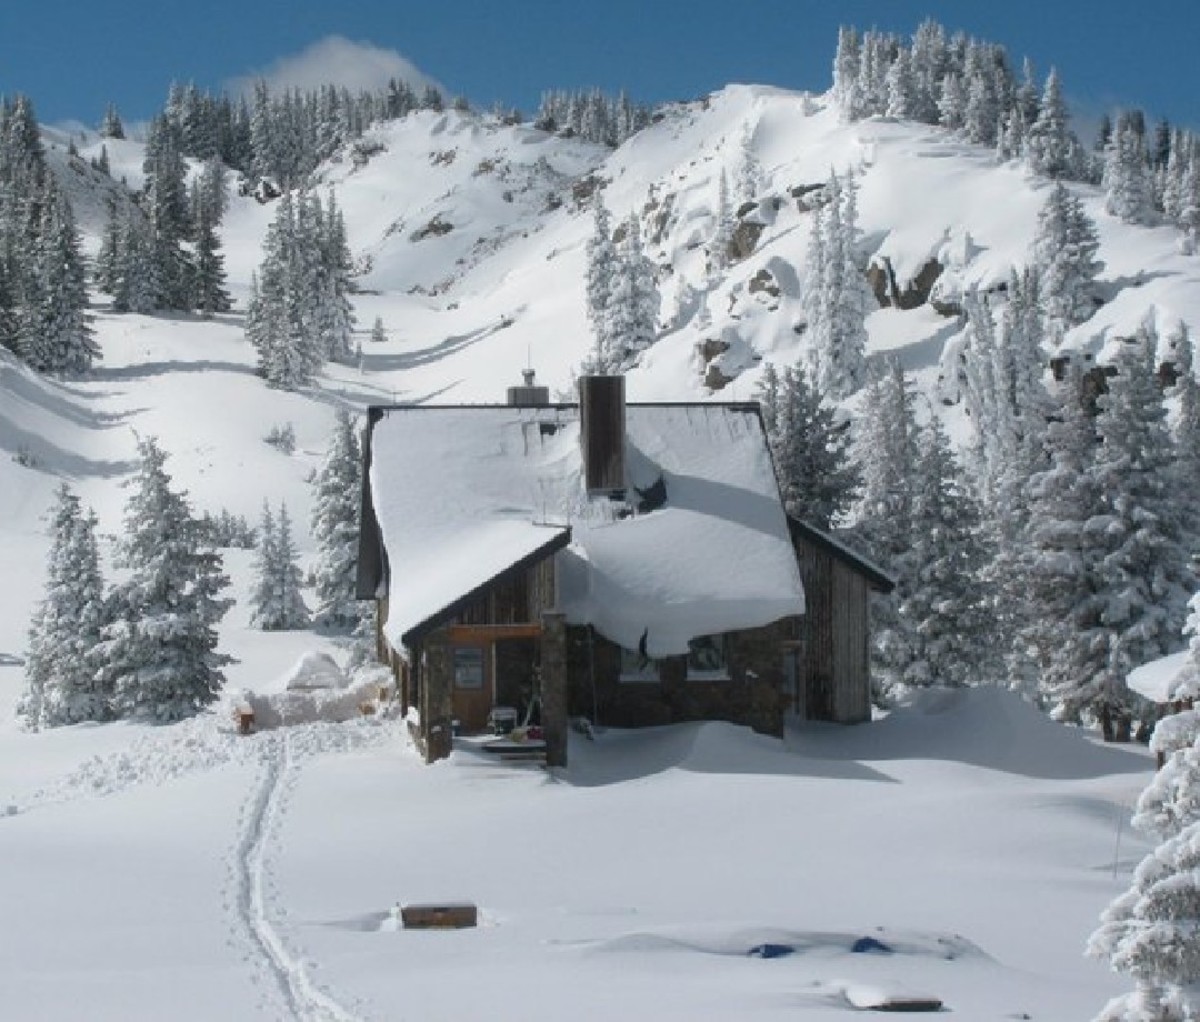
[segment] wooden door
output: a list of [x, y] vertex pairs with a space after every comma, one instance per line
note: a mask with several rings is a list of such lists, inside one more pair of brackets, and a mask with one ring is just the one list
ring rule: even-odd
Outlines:
[[453, 697], [454, 713], [462, 733], [479, 733], [486, 730], [489, 712], [492, 706], [491, 651], [488, 645], [456, 645], [453, 649]]

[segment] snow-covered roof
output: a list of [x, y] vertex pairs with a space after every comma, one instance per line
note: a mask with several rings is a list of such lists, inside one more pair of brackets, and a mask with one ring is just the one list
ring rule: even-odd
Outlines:
[[1200, 696], [1200, 680], [1190, 662], [1188, 649], [1150, 662], [1137, 668], [1127, 676], [1127, 685], [1131, 690], [1151, 701], [1163, 703]]
[[571, 624], [592, 624], [604, 637], [632, 649], [643, 637], [650, 656], [682, 653], [696, 636], [761, 626], [804, 610], [803, 588], [760, 419], [754, 405], [682, 405], [629, 405], [626, 410], [626, 476], [633, 502], [661, 478], [666, 488], [666, 504], [646, 513], [628, 514], [629, 505], [585, 495], [577, 406], [404, 407], [385, 409], [372, 430], [370, 478], [371, 496], [387, 556], [390, 575], [386, 635], [395, 647], [457, 600], [534, 553], [570, 542], [559, 555], [559, 606]]

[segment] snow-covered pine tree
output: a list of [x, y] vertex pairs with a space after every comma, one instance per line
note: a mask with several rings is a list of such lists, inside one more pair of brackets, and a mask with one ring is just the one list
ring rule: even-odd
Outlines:
[[859, 475], [850, 452], [851, 439], [847, 424], [838, 422], [833, 409], [823, 402], [820, 394], [809, 382], [803, 365], [788, 366], [780, 376], [769, 362], [756, 397], [762, 406], [765, 426], [785, 508], [789, 515], [823, 530], [828, 530], [853, 506]]
[[183, 310], [189, 309], [192, 269], [184, 242], [191, 234], [186, 183], [186, 167], [181, 151], [177, 129], [167, 117], [159, 115], [152, 120], [148, 133], [143, 168], [146, 177], [144, 204], [152, 232], [160, 291], [158, 302], [159, 307]]
[[160, 307], [162, 288], [153, 233], [144, 215], [137, 208], [128, 208], [120, 228], [113, 293], [113, 311], [150, 314]]
[[896, 611], [908, 641], [892, 648], [896, 655], [889, 666], [896, 681], [907, 686], [962, 685], [980, 681], [987, 653], [995, 653], [989, 635], [990, 616], [982, 575], [990, 553], [984, 540], [981, 511], [965, 484], [940, 421], [935, 415], [918, 433], [916, 473], [912, 481], [912, 525], [908, 580]]
[[103, 119], [98, 130], [100, 137], [119, 140], [125, 138], [124, 127], [115, 104], [110, 102], [106, 107]]
[[841, 179], [832, 173], [825, 190], [827, 199], [814, 213], [806, 285], [801, 299], [806, 316], [813, 381], [821, 392], [836, 400], [848, 396], [864, 384], [866, 373], [865, 350], [867, 335], [864, 321], [874, 299], [859, 263], [856, 189], [852, 175]]
[[935, 124], [939, 121], [938, 101], [941, 93], [941, 82], [946, 73], [948, 64], [948, 52], [945, 28], [931, 19], [926, 19], [918, 27], [913, 37], [911, 49], [911, 61], [914, 86], [914, 106], [911, 116], [924, 123]]
[[886, 78], [887, 97], [886, 116], [900, 119], [912, 119], [916, 117], [919, 106], [918, 84], [915, 77], [909, 51], [902, 48], [888, 70]]
[[190, 204], [195, 243], [191, 304], [203, 317], [229, 311], [232, 304], [229, 294], [225, 287], [226, 277], [221, 243], [218, 230], [226, 205], [226, 173], [223, 165], [214, 157], [206, 162], [191, 192]]
[[617, 257], [611, 234], [610, 214], [598, 192], [594, 198], [593, 231], [586, 248], [585, 293], [587, 316], [593, 332], [593, 352], [585, 369], [596, 373], [610, 373], [614, 369], [609, 363], [609, 345], [607, 306], [616, 273]]
[[165, 469], [166, 456], [152, 437], [139, 441], [140, 462], [125, 513], [125, 538], [120, 547], [118, 565], [128, 570], [128, 578], [113, 589], [111, 596], [113, 619], [104, 630], [102, 679], [112, 689], [118, 714], [166, 723], [190, 716], [217, 699], [224, 680], [222, 670], [230, 658], [217, 652], [217, 625], [233, 601], [220, 597], [228, 582], [219, 553], [207, 546], [206, 531], [190, 511], [185, 495], [171, 490], [171, 480]]
[[76, 377], [87, 372], [100, 354], [91, 330], [86, 283], [86, 273], [79, 236], [67, 198], [48, 176], [41, 198], [41, 216], [33, 252], [32, 269], [38, 288], [25, 307], [19, 343], [27, 362], [38, 371]]
[[951, 131], [961, 131], [965, 122], [967, 98], [966, 88], [960, 75], [956, 72], [950, 71], [943, 77], [938, 101], [939, 118], [937, 123]]
[[733, 182], [732, 193], [733, 199], [731, 205], [739, 207], [743, 204], [756, 201], [763, 184], [762, 168], [754, 149], [754, 133], [750, 125], [746, 123], [743, 127], [739, 140], [738, 157]]
[[1117, 375], [1110, 379], [1108, 393], [1100, 397], [1096, 429], [1101, 442], [1090, 472], [1101, 502], [1087, 528], [1102, 547], [1095, 582], [1104, 599], [1099, 620], [1106, 633], [1107, 662], [1086, 681], [1087, 705], [1101, 719], [1108, 740], [1114, 737], [1114, 719], [1121, 730], [1138, 703], [1124, 682], [1131, 669], [1174, 650], [1177, 645], [1190, 588], [1184, 528], [1185, 512], [1180, 505], [1173, 442], [1165, 422], [1165, 410], [1155, 371], [1157, 333], [1148, 321], [1116, 359]]
[[919, 458], [912, 391], [897, 361], [890, 359], [882, 371], [868, 383], [854, 441], [855, 457], [861, 481], [854, 531], [875, 558], [898, 578], [895, 593], [875, 600], [872, 607], [874, 646], [872, 652], [873, 672], [881, 689], [887, 691], [898, 683], [897, 668], [910, 661], [914, 640], [907, 621], [897, 616], [896, 607], [909, 594], [914, 566], [911, 554], [914, 524], [914, 488]]
[[1135, 979], [1135, 990], [1109, 1002], [1096, 1017], [1096, 1022], [1189, 1022], [1200, 1017], [1200, 944], [1195, 937], [1200, 928], [1200, 820], [1194, 820], [1183, 831], [1167, 839], [1144, 858], [1135, 871], [1131, 889], [1115, 900], [1101, 916], [1101, 925], [1091, 937], [1087, 949], [1089, 956], [1108, 959], [1114, 969]]
[[1030, 170], [1054, 178], [1069, 178], [1077, 175], [1079, 145], [1069, 127], [1069, 117], [1057, 70], [1052, 68], [1047, 79], [1036, 118], [1030, 126], [1026, 140], [1026, 157]]
[[729, 250], [734, 230], [734, 214], [730, 202], [727, 176], [723, 168], [718, 177], [718, 185], [714, 217], [714, 229], [708, 255], [707, 267], [709, 280], [713, 282], [719, 279], [722, 272], [729, 264]]
[[964, 69], [966, 100], [963, 116], [963, 132], [968, 141], [987, 146], [994, 146], [1003, 108], [1001, 87], [1004, 77], [1000, 69], [1005, 66], [1003, 49], [973, 39], [967, 46]]
[[265, 501], [260, 525], [258, 550], [255, 563], [256, 579], [251, 601], [251, 624], [265, 631], [300, 629], [309, 624], [309, 614], [301, 593], [302, 577], [286, 505], [281, 502], [277, 516], [272, 515], [269, 505]]
[[314, 253], [301, 239], [298, 225], [297, 204], [289, 191], [278, 200], [275, 216], [267, 231], [263, 246], [263, 256], [247, 308], [246, 335], [258, 352], [259, 371], [272, 386], [290, 390], [309, 385], [323, 359], [319, 338], [313, 334], [310, 310], [311, 295], [304, 290], [305, 282], [310, 279], [309, 267]]
[[99, 560], [94, 512], [82, 510], [79, 500], [65, 484], [59, 488], [52, 520], [52, 536], [45, 595], [34, 614], [29, 635], [29, 651], [26, 663], [26, 688], [18, 705], [18, 712], [33, 729], [109, 719], [111, 712], [111, 692], [98, 675], [100, 638], [108, 616]]
[[1194, 347], [1186, 324], [1181, 320], [1167, 338], [1169, 357], [1174, 366], [1176, 377], [1172, 395], [1177, 401], [1177, 411], [1173, 426], [1173, 435], [1177, 460], [1178, 492], [1187, 512], [1186, 531], [1188, 549], [1195, 551], [1200, 548], [1200, 384], [1196, 379], [1194, 365]]
[[1146, 153], [1144, 136], [1135, 119], [1123, 114], [1117, 120], [1113, 136], [1106, 149], [1102, 184], [1105, 192], [1105, 210], [1129, 224], [1152, 224], [1155, 218], [1151, 174]]
[[1094, 423], [1085, 406], [1082, 375], [1076, 360], [1069, 361], [1057, 393], [1057, 410], [1046, 430], [1050, 465], [1032, 476], [1027, 487], [1027, 514], [1024, 547], [1015, 568], [1017, 586], [1025, 591], [1025, 613], [1018, 624], [1018, 653], [1036, 669], [1040, 699], [1061, 719], [1077, 721], [1094, 694], [1088, 685], [1105, 660], [1106, 644], [1100, 621], [1101, 605], [1095, 582], [1100, 555], [1099, 539], [1089, 527], [1100, 499], [1091, 470], [1096, 441]]
[[1079, 198], [1056, 182], [1038, 216], [1038, 224], [1032, 248], [1032, 261], [1038, 277], [1038, 291], [1045, 315], [1047, 335], [1053, 340], [1058, 339], [1070, 328], [1087, 320], [1095, 310], [1094, 293], [1095, 281], [1102, 266], [1095, 258], [1099, 245], [1095, 226], [1084, 210]]
[[657, 321], [660, 308], [660, 297], [655, 280], [653, 264], [645, 254], [642, 246], [639, 221], [634, 213], [624, 223], [624, 235], [617, 246], [615, 266], [605, 307], [605, 324], [603, 333], [607, 344], [605, 363], [609, 372], [624, 373], [635, 365], [641, 354], [657, 340]]
[[356, 581], [361, 493], [361, 453], [353, 419], [347, 410], [340, 409], [337, 413], [333, 430], [322, 466], [314, 478], [314, 503], [311, 524], [317, 551], [316, 582], [316, 623], [323, 627], [343, 631], [351, 630], [359, 619], [360, 608], [356, 598]]
[[842, 26], [839, 31], [833, 66], [833, 97], [836, 105], [843, 118], [848, 121], [859, 120], [864, 114], [859, 89], [859, 78], [861, 67], [861, 40], [856, 29], [848, 26]]
[[341, 361], [349, 360], [353, 352], [352, 338], [355, 320], [348, 296], [351, 290], [353, 266], [343, 215], [331, 190], [323, 209], [319, 198], [314, 194], [310, 203], [302, 205], [304, 216], [309, 222], [301, 227], [301, 233], [314, 235], [318, 258], [313, 266], [312, 292], [316, 300], [313, 315], [315, 330], [320, 338], [325, 358]]

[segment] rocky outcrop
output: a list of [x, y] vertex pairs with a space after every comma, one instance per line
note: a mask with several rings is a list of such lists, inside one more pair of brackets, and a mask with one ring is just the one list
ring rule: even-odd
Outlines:
[[884, 255], [878, 262], [873, 262], [867, 272], [868, 282], [880, 306], [885, 307], [889, 306], [904, 310], [915, 309], [929, 302], [935, 285], [945, 269], [936, 258], [929, 258], [918, 272], [903, 288], [899, 285], [890, 259]]
[[453, 230], [453, 225], [443, 219], [441, 214], [436, 214], [427, 224], [410, 234], [410, 240], [417, 243], [428, 238], [442, 236]]

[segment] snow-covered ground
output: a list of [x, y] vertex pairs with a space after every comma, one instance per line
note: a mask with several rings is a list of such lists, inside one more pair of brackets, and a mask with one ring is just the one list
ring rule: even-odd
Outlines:
[[[382, 148], [363, 165], [346, 158], [321, 172], [345, 213], [363, 290], [354, 300], [364, 347], [362, 366], [331, 366], [309, 393], [273, 392], [256, 375], [240, 312], [273, 208], [235, 197], [223, 231], [237, 311], [206, 324], [189, 317], [114, 316], [98, 298], [96, 329], [104, 358], [88, 381], [40, 381], [0, 351], [0, 1018], [145, 1019], [839, 1018], [872, 989], [932, 993], [963, 1018], [1087, 1019], [1123, 984], [1081, 953], [1086, 937], [1144, 849], [1124, 824], [1152, 765], [1144, 750], [1103, 748], [994, 690], [942, 695], [858, 729], [803, 727], [782, 743], [718, 723], [578, 739], [565, 774], [487, 763], [465, 748], [434, 768], [421, 766], [398, 723], [373, 719], [235, 736], [226, 709], [168, 729], [119, 724], [24, 734], [14, 719], [30, 613], [41, 592], [47, 546], [44, 516], [62, 479], [97, 509], [105, 554], [118, 534], [138, 435], [154, 434], [170, 457], [166, 467], [197, 509], [257, 516], [264, 499], [287, 502], [306, 559], [310, 486], [337, 408], [381, 402], [496, 402], [530, 362], [553, 391], [563, 391], [588, 346], [581, 279], [591, 215], [573, 187], [594, 173], [616, 218], [645, 209], [669, 328], [627, 381], [632, 400], [750, 398], [762, 358], [792, 360], [810, 222], [789, 191], [825, 181], [831, 168], [858, 170], [864, 240], [904, 281], [939, 254], [951, 280], [995, 285], [1024, 258], [1047, 184], [931, 128], [880, 119], [843, 126], [822, 99], [741, 86], [676, 110], [614, 153], [447, 111], [371, 129]], [[1200, 330], [1200, 262], [1181, 253], [1173, 230], [1126, 227], [1104, 214], [1096, 190], [1080, 189], [1101, 233], [1102, 287], [1113, 298], [1067, 340], [1097, 351], [1152, 312], [1164, 333], [1179, 317]], [[709, 288], [703, 268], [721, 169], [732, 170], [747, 130], [765, 173], [764, 193], [783, 199], [749, 258]], [[275, 688], [303, 652], [339, 650], [313, 632], [265, 634], [249, 628], [250, 552], [226, 556], [239, 601], [221, 626], [230, 693]], [[897, 352], [961, 440], [966, 423], [934, 393], [942, 352], [962, 325], [925, 307], [870, 316], [871, 349]], [[475, 930], [415, 933], [396, 928], [395, 905], [442, 899], [475, 901], [483, 923]], [[107, 189], [78, 174], [69, 191], [94, 252]], [[711, 395], [696, 342], [726, 339], [734, 383]], [[140, 146], [109, 146], [115, 176], [139, 179]], [[262, 442], [270, 429], [292, 423], [298, 442], [292, 455]], [[703, 304], [677, 302], [681, 280], [707, 293]], [[764, 268], [779, 286], [777, 297], [748, 286]], [[453, 226], [447, 234], [412, 240], [436, 216]], [[869, 936], [891, 951], [853, 952]], [[366, 339], [378, 315], [389, 340]]]
[[[49, 1019], [482, 1019], [516, 1012], [529, 1019], [837, 1019], [863, 989], [931, 994], [964, 1018], [1085, 1019], [1121, 982], [1079, 952], [1100, 908], [1124, 886], [1144, 847], [1121, 828], [1151, 762], [1142, 751], [1108, 748], [1048, 722], [1009, 694], [988, 690], [938, 694], [883, 721], [850, 730], [807, 725], [778, 742], [727, 724], [702, 724], [577, 738], [565, 773], [495, 763], [466, 747], [438, 766], [423, 767], [399, 722], [369, 720], [237, 736], [219, 715], [146, 734], [127, 727], [69, 775], [40, 789], [8, 782], [8, 815], [0, 820], [0, 900], [7, 907], [0, 962], [6, 1017]], [[480, 909], [480, 927], [462, 931], [405, 931], [397, 926], [398, 903], [471, 901]], [[75, 728], [50, 740], [90, 752], [98, 729]]]

